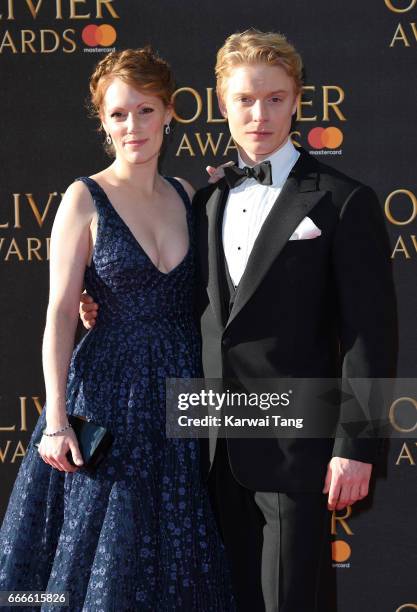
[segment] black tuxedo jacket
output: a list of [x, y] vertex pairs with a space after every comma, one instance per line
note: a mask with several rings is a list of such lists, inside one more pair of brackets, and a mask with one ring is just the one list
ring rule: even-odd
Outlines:
[[[390, 249], [382, 213], [375, 193], [368, 187], [319, 162], [302, 149], [301, 154], [263, 226], [255, 243], [230, 312], [222, 291], [221, 269], [224, 264], [222, 245], [222, 217], [229, 190], [224, 179], [197, 192], [194, 199], [199, 280], [197, 307], [202, 337], [202, 358], [205, 377], [242, 379], [283, 377], [394, 377], [397, 358], [396, 305], [390, 261]], [[321, 491], [328, 462], [332, 455], [368, 462], [376, 461], [380, 446], [377, 442], [363, 439], [227, 439], [227, 445], [231, 469], [236, 479], [247, 488], [259, 491]], [[319, 238], [289, 241], [290, 236], [305, 216], [310, 217], [322, 233]], [[204, 439], [201, 451], [208, 471], [213, 457], [209, 455], [208, 441]]]

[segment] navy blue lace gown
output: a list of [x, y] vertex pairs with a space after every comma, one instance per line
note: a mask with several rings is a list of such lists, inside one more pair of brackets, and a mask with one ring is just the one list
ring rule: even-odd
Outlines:
[[[184, 201], [190, 234], [190, 247], [182, 263], [166, 274], [156, 268], [113, 207], [101, 187], [91, 178], [81, 178], [92, 194], [98, 213], [98, 230], [92, 265], [86, 270], [85, 287], [100, 305], [98, 322], [75, 349], [69, 370], [67, 400], [67, 413], [82, 415], [106, 427], [113, 433], [115, 440], [109, 454], [93, 474], [81, 469], [74, 474], [57, 471], [43, 462], [34, 446], [30, 443], [16, 480], [0, 535], [0, 590], [27, 590], [70, 591], [70, 612], [150, 611], [214, 612], [234, 610], [224, 552], [211, 511], [206, 489], [200, 480], [198, 441], [167, 439], [165, 435], [165, 377], [193, 377], [201, 375], [199, 339], [192, 316], [193, 261], [191, 207], [187, 194], [175, 179], [168, 179]], [[44, 411], [37, 424], [34, 435], [46, 425]]]

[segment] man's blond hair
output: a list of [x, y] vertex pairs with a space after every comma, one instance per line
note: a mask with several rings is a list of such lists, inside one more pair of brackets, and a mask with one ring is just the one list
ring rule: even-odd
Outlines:
[[233, 34], [227, 38], [224, 45], [218, 50], [215, 71], [217, 82], [217, 93], [221, 99], [224, 89], [225, 82], [230, 75], [231, 70], [238, 65], [246, 65], [263, 63], [273, 66], [281, 66], [294, 81], [296, 95], [300, 92], [303, 82], [302, 72], [303, 66], [301, 57], [294, 47], [283, 34], [271, 32], [264, 32], [254, 29], [249, 29], [243, 32]]

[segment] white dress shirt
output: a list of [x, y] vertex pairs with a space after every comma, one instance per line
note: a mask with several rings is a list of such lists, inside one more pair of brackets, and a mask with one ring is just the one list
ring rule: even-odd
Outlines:
[[[230, 190], [224, 213], [222, 231], [223, 247], [230, 276], [235, 287], [239, 284], [245, 269], [254, 244], [262, 226], [271, 210], [290, 172], [300, 155], [288, 137], [287, 142], [279, 149], [264, 161], [270, 161], [272, 173], [272, 185], [268, 186], [259, 184], [254, 178], [247, 179], [238, 186]], [[239, 156], [238, 164], [241, 168], [246, 165]]]

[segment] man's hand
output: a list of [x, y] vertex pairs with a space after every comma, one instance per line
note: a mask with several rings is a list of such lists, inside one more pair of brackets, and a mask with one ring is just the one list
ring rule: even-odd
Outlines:
[[372, 464], [345, 458], [333, 457], [329, 463], [328, 466], [323, 493], [328, 494], [328, 506], [329, 510], [340, 510], [367, 496], [369, 491], [369, 484], [372, 468]]
[[217, 182], [219, 180], [224, 177], [224, 174], [223, 167], [226, 166], [234, 165], [236, 163], [233, 161], [229, 161], [217, 167], [209, 166], [205, 167], [207, 172], [210, 176], [209, 180], [208, 178], [208, 183], [213, 184]]
[[98, 308], [98, 304], [93, 301], [93, 298], [86, 293], [82, 293], [80, 299], [79, 315], [83, 324], [86, 329], [90, 329], [95, 326], [96, 321]]

